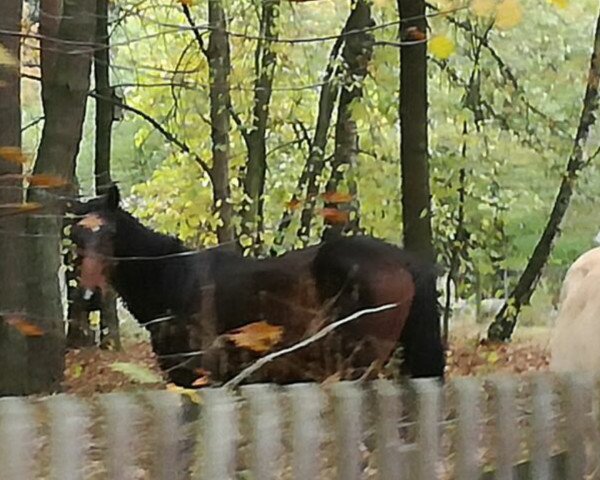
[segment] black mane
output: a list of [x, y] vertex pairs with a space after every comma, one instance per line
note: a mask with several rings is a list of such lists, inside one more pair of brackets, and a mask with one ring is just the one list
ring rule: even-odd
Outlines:
[[194, 252], [187, 248], [179, 239], [153, 231], [143, 225], [129, 213], [119, 208], [114, 214], [115, 227], [118, 233], [114, 239], [114, 254], [116, 265], [112, 280], [114, 286], [134, 315], [142, 325], [157, 318], [169, 315], [185, 314], [190, 309], [197, 295], [197, 288], [200, 278], [202, 264], [207, 262], [207, 252]]
[[184, 246], [183, 242], [176, 237], [159, 233], [145, 226], [131, 214], [119, 207], [114, 213], [114, 220], [119, 233], [115, 240], [115, 251], [130, 256], [157, 256], [185, 252], [191, 250]]

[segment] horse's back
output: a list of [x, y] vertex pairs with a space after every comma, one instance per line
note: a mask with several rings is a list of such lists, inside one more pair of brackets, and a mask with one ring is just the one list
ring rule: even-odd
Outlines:
[[577, 259], [569, 269], [565, 277], [561, 291], [559, 312], [550, 343], [551, 356], [550, 369], [559, 372], [588, 370], [600, 372], [600, 247], [587, 251]]

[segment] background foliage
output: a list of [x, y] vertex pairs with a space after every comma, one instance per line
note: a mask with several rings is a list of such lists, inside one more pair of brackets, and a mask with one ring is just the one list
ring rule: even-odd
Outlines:
[[[434, 6], [453, 13], [430, 17], [430, 36], [444, 39], [434, 50], [430, 43], [430, 144], [435, 237], [441, 265], [447, 269], [455, 243], [460, 188], [465, 190], [463, 226], [468, 237], [460, 249], [460, 290], [470, 296], [478, 283], [487, 297], [503, 293], [503, 271], [516, 272], [523, 268], [547, 219], [570, 150], [581, 107], [593, 35], [595, 1], [504, 0], [500, 2], [475, 1], [468, 9], [466, 1], [439, 0]], [[207, 162], [211, 157], [207, 63], [186, 23], [180, 4], [172, 0], [118, 0], [112, 5], [113, 82], [127, 104], [149, 113]], [[207, 246], [217, 242], [209, 180], [192, 159], [178, 151], [144, 120], [127, 111], [114, 129], [113, 176], [127, 193], [134, 213], [159, 230], [175, 234], [194, 246]], [[398, 57], [398, 24], [375, 30], [376, 44], [362, 100], [352, 106], [361, 137], [357, 178], [362, 226], [368, 233], [399, 243], [401, 239], [400, 182], [397, 121]], [[275, 44], [277, 62], [268, 128], [268, 165], [265, 207], [265, 243], [272, 244], [282, 213], [294, 192], [309, 150], [299, 131], [312, 132], [316, 122], [318, 94], [333, 40]], [[554, 292], [563, 272], [577, 255], [591, 247], [599, 226], [597, 219], [600, 174], [594, 161], [585, 170], [545, 277]], [[250, 122], [259, 0], [228, 0], [229, 30], [241, 34], [230, 38], [232, 50], [231, 94], [234, 110], [246, 126]], [[315, 2], [282, 2], [277, 28], [280, 38], [310, 38], [337, 35], [349, 14], [348, 2], [322, 0]], [[93, 105], [91, 101], [77, 175], [84, 193], [93, 187]], [[238, 181], [247, 153], [241, 134], [232, 122], [231, 201], [238, 207], [243, 197]], [[41, 115], [36, 82], [26, 82], [24, 93], [25, 126]], [[397, 20], [396, 3], [390, 0], [374, 0], [373, 14], [378, 26]], [[497, 7], [510, 1], [512, 16], [490, 29], [490, 20], [476, 8]], [[27, 129], [23, 144], [33, 152], [40, 137], [39, 124]], [[297, 213], [280, 249], [296, 246]], [[207, 24], [206, 7], [199, 3], [190, 7], [198, 25]], [[596, 148], [600, 138], [595, 131], [589, 154]], [[312, 229], [312, 241], [318, 241], [321, 229]], [[331, 138], [325, 157], [334, 151]]]

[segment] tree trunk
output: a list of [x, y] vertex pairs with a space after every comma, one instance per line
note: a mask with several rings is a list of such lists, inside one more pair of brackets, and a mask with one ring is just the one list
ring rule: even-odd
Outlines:
[[[42, 43], [42, 97], [45, 119], [41, 140], [34, 169], [34, 174], [48, 174], [60, 176], [69, 182], [73, 181], [75, 161], [79, 150], [90, 83], [91, 61], [96, 23], [96, 0], [65, 0], [59, 16], [43, 15], [42, 22], [60, 19], [56, 42], [46, 41]], [[31, 392], [42, 392], [58, 390], [64, 369], [64, 323], [58, 273], [61, 262], [61, 231], [64, 203], [59, 197], [40, 190], [31, 189], [28, 193], [31, 200], [43, 203], [49, 216], [27, 218], [27, 232], [36, 235], [35, 240], [27, 248], [27, 271], [36, 273], [28, 283], [28, 301], [27, 312], [39, 319], [38, 324], [46, 332], [43, 336], [30, 339], [31, 354], [29, 360], [29, 387]], [[45, 13], [53, 10], [45, 8], [42, 1], [42, 9]], [[41, 28], [46, 36], [48, 29]], [[50, 42], [53, 50], [47, 50]]]
[[[96, 9], [97, 18], [95, 39], [96, 45], [94, 57], [95, 99], [96, 104], [94, 173], [96, 194], [101, 195], [112, 182], [110, 166], [112, 139], [112, 126], [114, 118], [113, 91], [110, 85], [110, 59], [108, 23], [108, 0], [97, 0]], [[85, 300], [79, 287], [69, 285], [77, 280], [74, 273], [68, 271], [66, 276], [69, 305], [68, 314], [67, 348], [80, 348], [94, 345], [95, 339], [89, 323], [89, 302]], [[101, 346], [106, 347], [120, 349], [119, 325], [116, 308], [116, 295], [111, 291], [102, 299], [101, 318]], [[66, 259], [70, 262], [74, 261], [68, 254]]]
[[[435, 256], [432, 240], [428, 152], [427, 110], [428, 106], [427, 89], [427, 45], [425, 41], [403, 46], [400, 50], [400, 104], [401, 150], [403, 234], [405, 248], [416, 253], [424, 259], [434, 262]], [[413, 40], [415, 29], [425, 35], [427, 31], [426, 12], [426, 4], [424, 0], [398, 0], [398, 7], [401, 18], [406, 20], [401, 24], [400, 41]]]
[[229, 108], [231, 103], [229, 77], [231, 67], [230, 50], [226, 16], [222, 0], [208, 0], [208, 20], [210, 27], [210, 33], [207, 54], [209, 64], [210, 90], [210, 110], [213, 163], [211, 169], [211, 178], [213, 186], [213, 201], [221, 222], [217, 229], [217, 235], [219, 243], [224, 243], [233, 241], [232, 216], [232, 207], [230, 201], [229, 170], [230, 150], [230, 117]]
[[600, 76], [600, 15], [596, 27], [593, 50], [582, 111], [572, 150], [549, 219], [528, 263], [516, 286], [488, 329], [488, 339], [495, 341], [506, 341], [510, 339], [516, 325], [517, 318], [522, 306], [528, 303], [534, 291], [551, 252], [554, 240], [559, 232], [560, 226], [570, 202], [579, 173], [585, 166], [583, 149], [588, 138], [591, 127], [595, 124], [598, 107], [598, 92]]
[[[21, 147], [20, 62], [20, 38], [15, 36], [0, 35], [0, 44], [15, 61], [15, 66], [0, 66], [0, 147]], [[16, 219], [3, 219], [0, 225], [0, 311], [10, 311], [18, 309], [22, 304], [19, 296], [24, 287], [25, 275], [19, 266], [21, 238], [17, 237], [23, 228], [23, 218]], [[23, 336], [0, 320], [0, 395], [15, 395], [27, 393], [22, 372], [26, 370], [27, 354], [27, 343]], [[8, 31], [20, 31], [22, 8], [22, 0], [3, 0], [0, 4], [0, 29]], [[22, 198], [20, 183], [10, 184], [3, 182], [0, 188], [0, 203], [19, 203]], [[21, 173], [21, 166], [3, 161], [0, 157], [0, 174]]]
[[[352, 116], [352, 103], [360, 100], [363, 95], [362, 83], [367, 75], [367, 68], [372, 58], [374, 38], [372, 34], [363, 30], [374, 25], [371, 15], [370, 2], [363, 0], [358, 0], [354, 7], [354, 11], [348, 24], [348, 31], [355, 30], [361, 32], [356, 34], [347, 36], [342, 53], [344, 82], [339, 100], [337, 121], [335, 131], [335, 148], [331, 175], [326, 187], [326, 193], [331, 194], [337, 190], [345, 175], [348, 191], [352, 198], [344, 207], [348, 209], [348, 222], [344, 221], [344, 215], [334, 220], [335, 216], [325, 218], [326, 228], [324, 236], [338, 235], [345, 231], [357, 233], [359, 229], [359, 211], [357, 193], [357, 187], [355, 178], [358, 158], [359, 140], [356, 121]], [[335, 202], [325, 204], [325, 208], [339, 209], [342, 205]]]
[[[109, 0], [96, 0], [97, 23], [96, 28], [96, 41], [97, 49], [94, 54], [94, 66], [95, 88], [99, 96], [96, 99], [96, 116], [95, 161], [94, 166], [96, 194], [103, 194], [112, 183], [111, 168], [112, 129], [114, 118], [114, 107], [110, 100], [113, 96], [113, 90], [110, 84], [110, 42], [108, 26]], [[113, 348], [118, 350], [121, 348], [119, 327], [116, 304], [116, 295], [112, 288], [102, 300], [100, 346], [106, 348]]]
[[110, 50], [108, 26], [109, 0], [97, 0], [96, 50], [94, 54], [94, 67], [95, 89], [98, 94], [96, 98], [96, 120], [95, 159], [94, 168], [96, 193], [101, 195], [112, 182], [110, 164], [112, 140], [112, 126], [114, 118], [113, 111], [114, 107], [110, 100], [114, 93], [110, 85]]
[[272, 89], [273, 78], [276, 65], [276, 54], [272, 49], [273, 39], [277, 39], [278, 35], [275, 25], [279, 14], [280, 0], [264, 0], [262, 4], [259, 35], [262, 39], [258, 41], [255, 56], [255, 76], [253, 118], [251, 130], [244, 133], [248, 150], [248, 157], [243, 185], [246, 198], [242, 205], [242, 233], [252, 239], [252, 249], [255, 254], [259, 253], [262, 245], [264, 191], [267, 167], [266, 156], [266, 133]]
[[311, 148], [306, 164], [306, 201], [301, 212], [300, 225], [297, 235], [305, 246], [310, 240], [311, 225], [316, 198], [319, 192], [319, 180], [325, 165], [325, 153], [334, 105], [338, 98], [340, 89], [338, 78], [340, 71], [338, 60], [339, 54], [344, 44], [345, 36], [349, 29], [349, 25], [353, 22], [357, 10], [353, 8], [340, 35], [332, 48], [320, 93], [316, 126]]

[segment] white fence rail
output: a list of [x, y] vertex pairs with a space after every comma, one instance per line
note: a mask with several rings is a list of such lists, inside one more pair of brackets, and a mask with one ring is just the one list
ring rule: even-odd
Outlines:
[[590, 376], [557, 377], [543, 374], [530, 377], [493, 377], [483, 380], [468, 378], [454, 380], [442, 388], [436, 381], [419, 380], [400, 386], [384, 380], [363, 384], [342, 382], [323, 387], [310, 384], [287, 386], [251, 385], [232, 392], [222, 389], [199, 390], [199, 404], [171, 392], [148, 392], [136, 394], [110, 394], [84, 399], [63, 395], [38, 400], [11, 398], [0, 399], [0, 479], [5, 480], [51, 479], [56, 480], [108, 479], [113, 480], [155, 479], [164, 480], [204, 479], [209, 480], [244, 479], [264, 480], [293, 479], [385, 480], [418, 479], [579, 479], [598, 476], [600, 429], [598, 383]]

